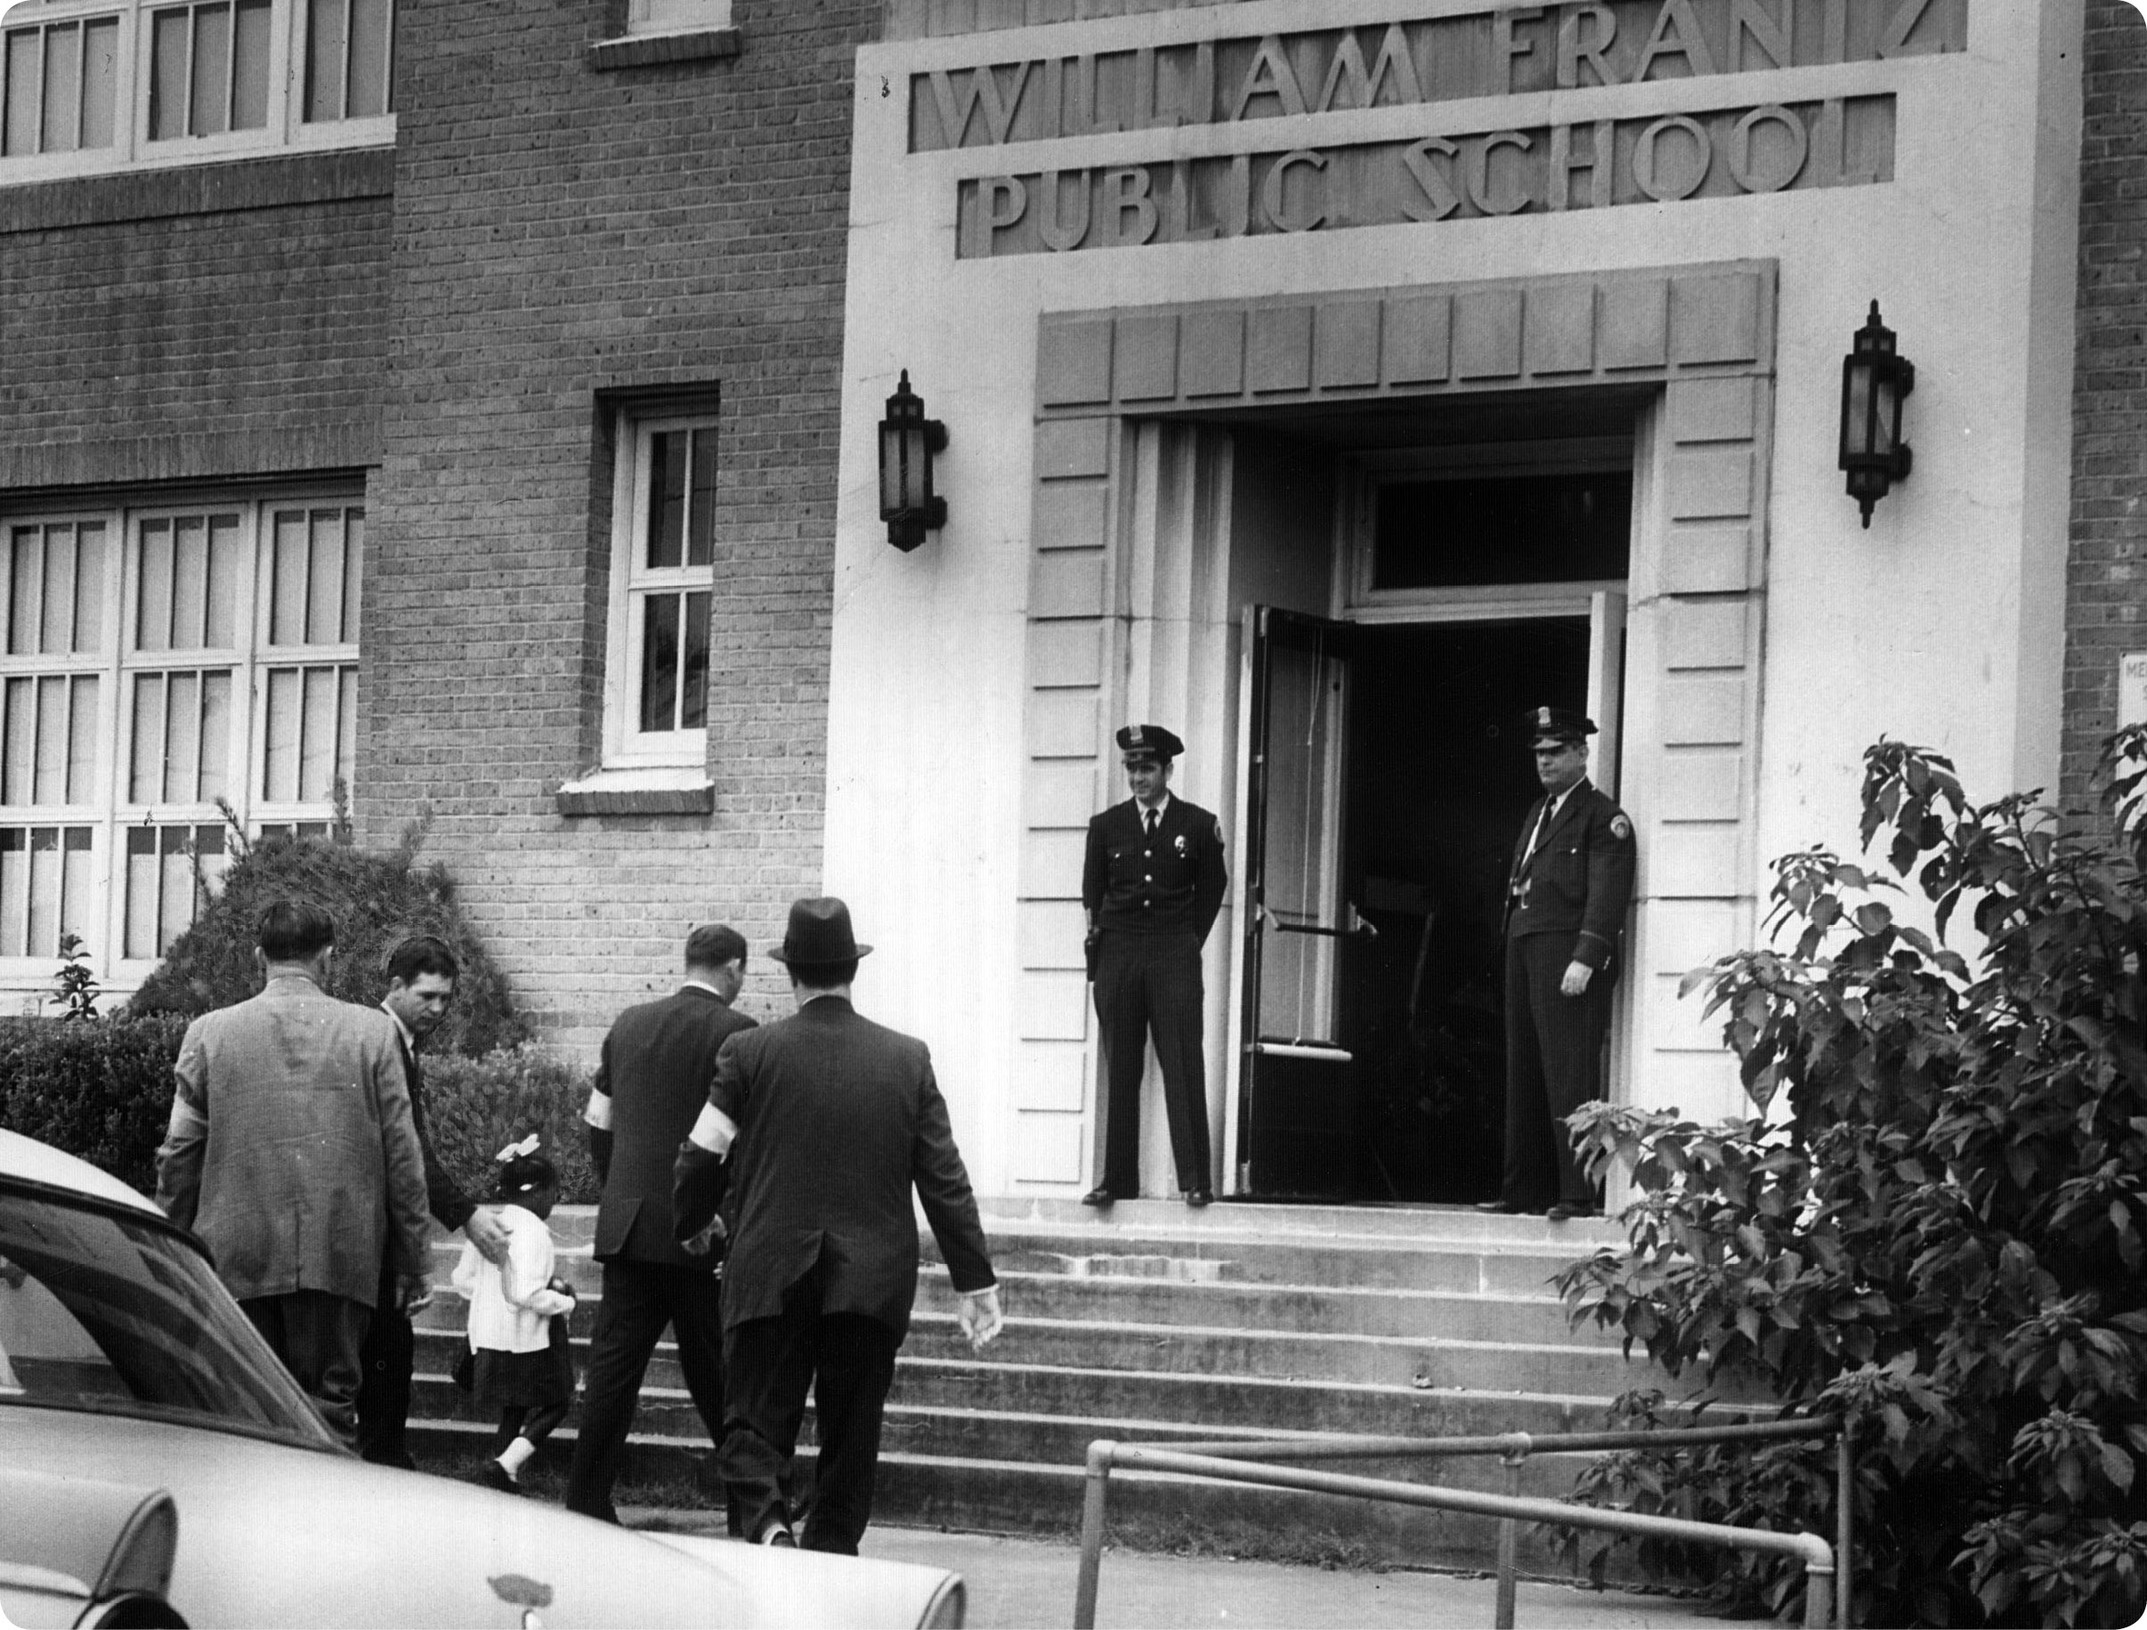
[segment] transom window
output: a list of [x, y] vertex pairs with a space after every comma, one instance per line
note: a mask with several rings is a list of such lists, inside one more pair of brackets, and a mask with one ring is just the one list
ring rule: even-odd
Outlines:
[[627, 23], [628, 33], [634, 35], [696, 31], [729, 26], [731, 18], [731, 0], [629, 0]]
[[82, 937], [101, 978], [136, 982], [191, 922], [227, 867], [230, 820], [251, 834], [325, 832], [350, 784], [355, 744], [359, 577], [365, 509], [353, 495], [307, 494], [274, 499], [171, 504], [124, 510], [0, 516], [0, 628], [0, 979], [49, 978], [63, 933]]
[[717, 426], [713, 415], [621, 420], [621, 473], [616, 505], [610, 657], [607, 680], [607, 766], [700, 766], [704, 764], [716, 534]]
[[0, 183], [236, 156], [276, 147], [371, 145], [392, 142], [393, 0], [32, 0], [7, 12], [0, 51]]

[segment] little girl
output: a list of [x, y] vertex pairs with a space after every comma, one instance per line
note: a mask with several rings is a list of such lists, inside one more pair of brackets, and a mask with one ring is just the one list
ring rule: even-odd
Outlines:
[[504, 1265], [494, 1265], [466, 1243], [451, 1280], [467, 1299], [474, 1401], [481, 1410], [499, 1412], [496, 1458], [483, 1467], [482, 1481], [499, 1490], [519, 1493], [521, 1468], [566, 1415], [574, 1387], [566, 1317], [577, 1301], [569, 1285], [553, 1276], [555, 1248], [545, 1220], [558, 1200], [558, 1175], [550, 1162], [536, 1153], [539, 1141], [535, 1133], [499, 1152], [498, 1199], [504, 1204], [499, 1218], [510, 1239]]

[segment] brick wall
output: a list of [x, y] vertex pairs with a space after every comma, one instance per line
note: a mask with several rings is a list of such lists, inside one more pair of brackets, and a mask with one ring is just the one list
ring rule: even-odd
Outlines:
[[[604, 71], [588, 55], [624, 8], [565, 0], [429, 0], [401, 8], [390, 334], [391, 381], [367, 562], [357, 815], [366, 841], [389, 842], [413, 819], [429, 819], [424, 852], [445, 861], [523, 999], [552, 1038], [586, 1045], [626, 1001], [673, 984], [684, 930], [696, 919], [733, 920], [756, 947], [779, 934], [789, 899], [819, 884], [821, 854], [852, 50], [874, 31], [877, 4], [739, 3], [740, 54]], [[600, 393], [712, 384], [721, 391], [710, 816], [561, 816], [551, 794], [593, 760], [601, 738], [602, 647], [608, 578], [610, 447]], [[748, 1008], [769, 1009], [775, 971], [758, 959]]]
[[2087, 6], [2071, 537], [2068, 584], [2062, 789], [2068, 807], [2083, 804], [2102, 738], [2116, 725], [2116, 662], [2122, 652], [2147, 650], [2147, 376], [2147, 108], [2147, 26], [2138, 10], [2120, 0], [2094, 0]]
[[348, 469], [377, 459], [389, 218], [390, 155], [377, 152], [269, 160], [7, 188], [0, 226], [0, 490]]

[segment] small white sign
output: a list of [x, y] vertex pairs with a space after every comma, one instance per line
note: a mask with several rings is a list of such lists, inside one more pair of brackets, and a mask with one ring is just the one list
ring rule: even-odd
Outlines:
[[2116, 722], [2119, 728], [2134, 724], [2147, 723], [2147, 651], [2121, 654], [2119, 661], [2117, 709]]

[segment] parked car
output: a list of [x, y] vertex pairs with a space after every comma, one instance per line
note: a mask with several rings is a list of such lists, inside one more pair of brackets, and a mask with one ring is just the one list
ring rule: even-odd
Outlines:
[[0, 1615], [19, 1626], [490, 1626], [953, 1626], [962, 1623], [965, 1596], [959, 1576], [929, 1567], [756, 1548], [729, 1540], [628, 1531], [478, 1486], [363, 1463], [342, 1447], [216, 1277], [204, 1247], [139, 1194], [88, 1164], [16, 1134], [0, 1130]]

